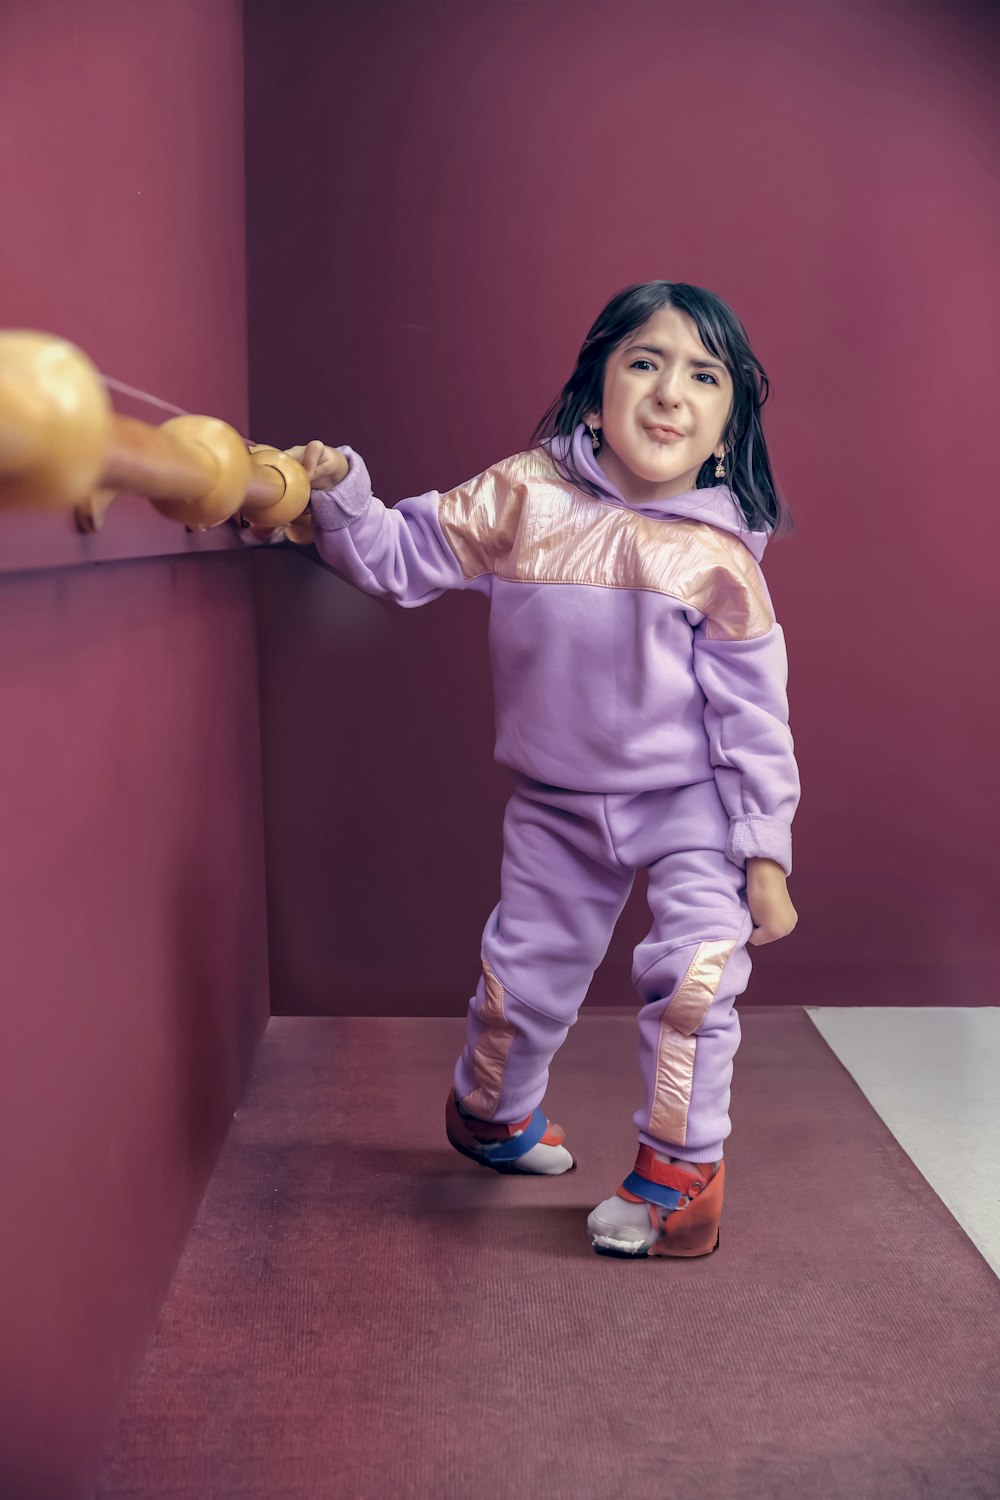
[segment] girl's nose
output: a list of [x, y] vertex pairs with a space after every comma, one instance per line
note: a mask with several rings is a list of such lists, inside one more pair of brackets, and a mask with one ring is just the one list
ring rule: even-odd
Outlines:
[[678, 372], [664, 372], [657, 384], [658, 397], [665, 404], [675, 404], [681, 388], [681, 378]]

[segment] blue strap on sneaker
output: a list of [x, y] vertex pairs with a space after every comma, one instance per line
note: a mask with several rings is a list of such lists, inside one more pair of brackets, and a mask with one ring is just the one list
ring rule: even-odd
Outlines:
[[634, 1169], [622, 1184], [627, 1190], [672, 1212], [677, 1208], [683, 1195], [677, 1190], [654, 1182], [641, 1176]]
[[537, 1144], [545, 1133], [548, 1122], [540, 1106], [537, 1106], [527, 1125], [520, 1133], [506, 1141], [493, 1144], [477, 1143], [477, 1147], [491, 1161], [508, 1161], [517, 1160]]

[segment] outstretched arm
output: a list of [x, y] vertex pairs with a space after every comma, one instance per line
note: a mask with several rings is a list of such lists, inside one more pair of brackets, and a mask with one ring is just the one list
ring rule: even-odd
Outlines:
[[390, 597], [404, 607], [415, 607], [436, 598], [448, 589], [464, 587], [468, 580], [442, 529], [438, 514], [440, 494], [433, 490], [388, 508], [373, 494], [370, 476], [362, 457], [347, 446], [325, 452], [347, 461], [347, 474], [335, 484], [324, 484], [324, 468], [308, 462], [316, 445], [309, 444], [302, 458], [315, 486], [311, 491], [310, 508], [316, 548], [325, 562], [357, 587], [375, 596]]

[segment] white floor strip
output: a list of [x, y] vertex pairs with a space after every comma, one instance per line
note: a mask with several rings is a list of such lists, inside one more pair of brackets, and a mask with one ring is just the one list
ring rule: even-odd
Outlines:
[[805, 1007], [809, 1016], [904, 1150], [998, 1275], [1000, 1271], [1000, 1008]]

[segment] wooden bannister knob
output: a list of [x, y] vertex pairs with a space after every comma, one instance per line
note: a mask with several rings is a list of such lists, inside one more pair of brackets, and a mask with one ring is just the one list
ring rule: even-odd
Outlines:
[[44, 333], [22, 330], [0, 332], [0, 505], [29, 505], [41, 509], [61, 509], [81, 501], [93, 490], [101, 473], [112, 419], [111, 406], [103, 380], [93, 363], [74, 345]]
[[200, 461], [212, 478], [211, 488], [202, 498], [193, 500], [176, 500], [150, 499], [150, 503], [162, 514], [195, 530], [206, 530], [221, 524], [239, 511], [252, 476], [252, 463], [244, 441], [234, 429], [219, 419], [195, 415], [184, 415], [172, 418], [161, 424], [160, 430], [168, 433]]
[[261, 467], [273, 468], [281, 475], [286, 489], [280, 501], [272, 505], [261, 508], [244, 507], [243, 513], [255, 528], [273, 528], [284, 526], [300, 517], [308, 505], [310, 498], [310, 484], [308, 476], [302, 464], [285, 452], [266, 445], [254, 445], [250, 450], [252, 464]]

